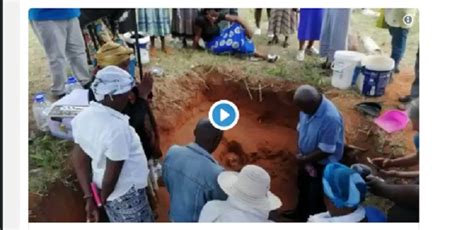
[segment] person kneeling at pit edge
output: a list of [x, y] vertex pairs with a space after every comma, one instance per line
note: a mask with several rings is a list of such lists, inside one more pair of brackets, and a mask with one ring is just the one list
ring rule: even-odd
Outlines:
[[103, 204], [109, 220], [113, 222], [154, 222], [154, 215], [147, 197], [146, 191], [148, 174], [147, 161], [137, 133], [128, 123], [128, 117], [122, 113], [128, 103], [131, 91], [135, 84], [134, 78], [127, 71], [115, 66], [108, 66], [99, 71], [91, 87], [97, 102], [91, 102], [89, 106], [76, 116], [71, 122], [74, 141], [77, 149], [81, 149], [85, 151], [74, 151], [72, 156], [74, 168], [86, 201], [87, 222], [98, 222], [99, 214], [93, 195], [93, 190], [90, 186], [92, 182], [97, 186], [99, 198]]
[[383, 212], [373, 207], [364, 207], [361, 203], [365, 200], [366, 190], [366, 184], [363, 178], [354, 170], [340, 163], [329, 163], [324, 170], [323, 177], [324, 201], [328, 211], [326, 212], [310, 216], [307, 222], [386, 222], [386, 218]]
[[270, 212], [279, 208], [282, 204], [279, 198], [270, 192], [270, 183], [271, 179], [269, 174], [261, 167], [254, 165], [248, 165], [243, 167], [240, 173], [237, 172], [227, 171], [220, 173], [217, 180], [219, 185], [228, 196], [227, 200], [223, 201], [214, 200], [207, 203], [203, 208], [200, 215], [199, 222], [271, 222], [269, 219]]
[[416, 133], [413, 139], [413, 142], [416, 148], [416, 153], [412, 153], [406, 154], [402, 157], [397, 158], [393, 159], [387, 158], [376, 158], [372, 159], [374, 165], [378, 166], [381, 170], [380, 169], [380, 174], [386, 177], [412, 178], [415, 178], [418, 182], [419, 175], [419, 171], [409, 171], [387, 170], [391, 168], [402, 167], [410, 167], [419, 165], [419, 99], [415, 99], [409, 104], [407, 112], [410, 118], [412, 125], [413, 129]]
[[[195, 34], [193, 44], [194, 48], [201, 49], [199, 42], [201, 38], [203, 39], [206, 44], [206, 49], [215, 54], [242, 54], [247, 55], [273, 63], [279, 59], [279, 55], [265, 55], [257, 52], [254, 42], [252, 40], [252, 32], [246, 21], [238, 16], [222, 13], [215, 9], [202, 9], [201, 15], [196, 18], [195, 25]], [[218, 24], [222, 21], [228, 21], [233, 23], [230, 27], [221, 31]]]
[[367, 183], [370, 192], [377, 196], [379, 196], [390, 200], [395, 203], [388, 211], [387, 218], [389, 222], [419, 222], [419, 184], [389, 184], [378, 178], [371, 176], [367, 176]]
[[[388, 222], [419, 222], [419, 171], [398, 171], [392, 170], [386, 171], [382, 169], [393, 167], [408, 167], [419, 164], [419, 136], [418, 132], [415, 136], [414, 141], [417, 151], [415, 154], [408, 154], [404, 157], [394, 159], [378, 158], [373, 160], [376, 165], [382, 168], [381, 174], [386, 177], [394, 177], [415, 178], [415, 184], [398, 185], [396, 184], [389, 184], [379, 179], [368, 176], [368, 185], [371, 192], [375, 195], [389, 199], [395, 203], [388, 211]], [[411, 102], [408, 109], [408, 113], [415, 131], [419, 132], [419, 98]]]

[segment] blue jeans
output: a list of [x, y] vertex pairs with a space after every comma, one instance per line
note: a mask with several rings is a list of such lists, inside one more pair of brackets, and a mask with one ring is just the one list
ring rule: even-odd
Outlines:
[[146, 188], [136, 190], [133, 186], [127, 193], [120, 197], [112, 201], [108, 201], [104, 206], [106, 213], [109, 218], [110, 222], [154, 222], [154, 215], [148, 200], [146, 192]]
[[407, 29], [402, 28], [398, 27], [389, 27], [389, 31], [392, 38], [391, 44], [392, 48], [391, 57], [395, 62], [395, 65], [398, 69], [398, 66], [405, 52], [408, 34], [409, 30]]

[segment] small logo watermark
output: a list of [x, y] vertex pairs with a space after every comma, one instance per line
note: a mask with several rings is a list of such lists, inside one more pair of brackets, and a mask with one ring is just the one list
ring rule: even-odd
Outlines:
[[403, 18], [403, 23], [407, 26], [411, 26], [413, 24], [414, 20], [413, 16], [411, 15], [405, 15]]

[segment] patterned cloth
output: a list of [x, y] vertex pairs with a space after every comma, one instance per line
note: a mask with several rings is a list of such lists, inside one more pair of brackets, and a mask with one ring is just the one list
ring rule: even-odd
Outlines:
[[173, 9], [172, 12], [172, 21], [171, 32], [173, 36], [180, 37], [187, 36], [185, 37], [190, 37], [194, 35], [194, 29], [193, 31], [194, 23], [194, 22], [197, 16], [198, 16], [199, 10], [195, 8], [191, 8], [187, 9], [185, 8], [182, 8], [178, 9]]
[[[217, 11], [225, 15], [229, 14], [234, 16], [238, 16], [238, 9], [236, 8], [229, 8], [225, 9], [221, 9]], [[221, 29], [222, 30], [223, 30], [231, 26], [231, 23], [229, 21], [225, 20], [221, 20], [218, 24]]]
[[222, 31], [220, 35], [212, 40], [211, 42], [206, 43], [206, 47], [214, 53], [217, 54], [233, 53], [248, 54], [253, 54], [255, 51], [255, 46], [252, 40], [248, 38], [245, 34], [245, 30], [239, 23], [234, 23], [228, 28]]
[[297, 22], [297, 13], [291, 9], [272, 9], [271, 12], [271, 17], [269, 21], [268, 34], [271, 35], [277, 35], [282, 34], [280, 35], [288, 36], [295, 33]]
[[146, 192], [146, 188], [136, 190], [135, 188], [131, 188], [126, 194], [112, 201], [108, 201], [104, 206], [108, 217], [111, 222], [154, 222], [154, 215], [149, 203]]
[[87, 54], [90, 61], [96, 61], [96, 56], [97, 52], [102, 45], [108, 42], [114, 42], [123, 46], [126, 43], [118, 36], [114, 36], [113, 32], [112, 34], [113, 29], [107, 17], [99, 19], [85, 25], [82, 29], [83, 36], [85, 41]]
[[157, 8], [157, 9], [137, 9], [138, 15], [138, 22], [139, 30], [145, 32], [150, 35], [155, 36], [165, 36], [171, 33], [171, 19], [170, 10], [168, 9]]

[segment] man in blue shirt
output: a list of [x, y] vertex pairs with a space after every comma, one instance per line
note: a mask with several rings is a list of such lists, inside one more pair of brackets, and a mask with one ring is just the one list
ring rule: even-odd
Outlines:
[[172, 222], [198, 222], [201, 210], [208, 201], [215, 200], [224, 200], [228, 197], [222, 190], [217, 182], [218, 174], [224, 170], [212, 156], [212, 152], [216, 150], [223, 136], [223, 132], [213, 127], [209, 120], [206, 118], [199, 121], [194, 131], [195, 141], [185, 146], [173, 145], [168, 151], [163, 163], [163, 179], [168, 191], [170, 195], [170, 208], [169, 217]]
[[31, 24], [33, 30], [44, 49], [49, 63], [50, 74], [53, 80], [53, 83], [51, 88], [52, 94], [59, 98], [65, 94], [65, 84], [67, 77], [66, 69], [68, 62], [77, 80], [83, 85], [89, 82], [91, 78], [88, 67], [85, 46], [78, 18], [80, 15], [80, 9], [30, 9], [29, 13], [29, 17]]
[[322, 176], [325, 165], [331, 162], [339, 162], [343, 156], [344, 144], [344, 126], [342, 117], [335, 105], [321, 94], [314, 87], [307, 85], [303, 85], [298, 88], [294, 95], [294, 102], [300, 110], [298, 128], [298, 146], [299, 152], [297, 156], [298, 166], [299, 164], [298, 181], [299, 194], [298, 197], [298, 204], [295, 210], [288, 212], [284, 215], [295, 220], [307, 222], [308, 216], [327, 211], [323, 199], [324, 195], [322, 185]]

